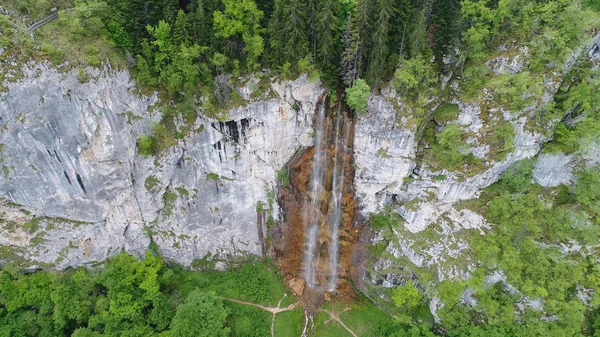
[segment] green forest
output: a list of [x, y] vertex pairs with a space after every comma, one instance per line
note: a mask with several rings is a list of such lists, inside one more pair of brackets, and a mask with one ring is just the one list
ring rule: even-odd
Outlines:
[[[444, 94], [438, 79], [440, 74], [449, 74], [464, 81], [461, 96], [472, 97], [486, 85], [502, 86], [509, 79], [492, 77], [481, 64], [502, 44], [525, 44], [530, 50], [530, 70], [522, 75], [511, 78], [511, 90], [534, 89], [535, 72], [561, 69], [569, 54], [593, 28], [599, 6], [596, 0], [571, 1], [567, 0], [540, 1], [520, 0], [270, 0], [72, 0], [12, 0], [9, 7], [29, 18], [29, 23], [47, 16], [53, 6], [62, 11], [57, 23], [39, 31], [41, 46], [26, 37], [12, 38], [19, 33], [3, 18], [0, 23], [7, 34], [0, 41], [0, 46], [15, 47], [14, 52], [35, 57], [46, 57], [58, 64], [67, 61], [72, 66], [99, 66], [108, 59], [116, 65], [129, 66], [143, 88], [161, 90], [163, 102], [169, 102], [164, 109], [164, 123], [157, 124], [153, 134], [141, 140], [140, 151], [150, 155], [172, 145], [176, 138], [186, 134], [188, 129], [176, 129], [171, 121], [177, 114], [192, 122], [197, 112], [194, 106], [202, 106], [202, 113], [216, 118], [228, 107], [243, 104], [233, 88], [238, 77], [251, 74], [260, 78], [277, 77], [289, 80], [304, 72], [324, 82], [333, 92], [345, 87], [347, 103], [359, 113], [364, 113], [369, 92], [390, 84], [405, 95], [403, 99], [414, 106], [416, 117], [423, 119], [428, 96]], [[505, 91], [505, 99], [513, 101], [514, 92]], [[514, 108], [526, 102], [510, 102]], [[89, 76], [82, 72], [82, 80]]]

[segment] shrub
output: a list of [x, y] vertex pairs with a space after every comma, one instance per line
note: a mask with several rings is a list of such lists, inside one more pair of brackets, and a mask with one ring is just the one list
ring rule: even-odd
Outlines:
[[460, 112], [458, 105], [446, 103], [442, 103], [433, 113], [435, 121], [440, 124], [445, 124], [456, 120]]
[[138, 150], [141, 155], [145, 157], [151, 156], [155, 154], [155, 140], [153, 136], [146, 134], [142, 134], [138, 139]]
[[346, 101], [349, 107], [355, 110], [359, 114], [363, 115], [367, 113], [367, 102], [371, 92], [370, 86], [362, 79], [357, 79], [351, 87], [345, 89], [346, 95]]
[[290, 181], [290, 179], [288, 169], [287, 167], [283, 167], [283, 168], [277, 171], [276, 174], [276, 178], [277, 182], [282, 183], [280, 184], [284, 187], [286, 187], [289, 185]]
[[530, 186], [533, 175], [532, 173], [534, 165], [532, 159], [524, 159], [514, 163], [501, 175], [500, 179], [501, 183], [505, 184], [512, 192], [521, 193], [526, 191]]

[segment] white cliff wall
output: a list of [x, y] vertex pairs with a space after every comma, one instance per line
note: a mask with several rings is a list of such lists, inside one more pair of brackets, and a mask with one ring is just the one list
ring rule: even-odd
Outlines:
[[141, 256], [152, 238], [166, 258], [187, 265], [210, 252], [214, 254], [261, 254], [256, 217], [256, 206], [259, 201], [267, 204], [268, 194], [275, 186], [275, 174], [300, 147], [312, 145], [312, 117], [315, 105], [323, 90], [318, 83], [311, 83], [304, 76], [296, 81], [272, 84], [275, 98], [253, 102], [229, 112], [225, 121], [199, 118], [192, 133], [157, 158], [145, 158], [137, 154], [136, 143], [139, 134], [149, 131], [151, 122], [160, 120], [160, 112], [154, 106], [156, 98], [137, 94], [127, 71], [89, 69], [91, 81], [80, 84], [75, 71], [61, 73], [47, 65], [33, 64], [24, 69], [24, 79], [6, 84], [8, 91], [0, 95], [0, 198], [0, 259], [21, 259], [25, 264], [64, 267], [100, 261], [123, 250]]

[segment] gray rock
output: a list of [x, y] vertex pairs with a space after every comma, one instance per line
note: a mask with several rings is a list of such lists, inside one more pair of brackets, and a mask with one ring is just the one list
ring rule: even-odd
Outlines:
[[368, 103], [369, 116], [360, 116], [355, 126], [354, 147], [355, 162], [357, 166], [355, 181], [356, 192], [361, 201], [361, 212], [365, 215], [378, 210], [388, 201], [386, 198], [399, 192], [403, 184], [403, 180], [410, 175], [415, 167], [414, 158], [416, 154], [416, 147], [415, 132], [411, 129], [398, 125], [396, 118], [396, 112], [391, 103], [379, 96], [372, 96]]
[[567, 184], [573, 180], [572, 165], [573, 156], [560, 153], [554, 154], [542, 154], [538, 157], [533, 170], [533, 179], [539, 184], [546, 187], [553, 187], [562, 184]]
[[[9, 90], [0, 96], [0, 148], [2, 155], [0, 182], [0, 196], [9, 201], [0, 205], [0, 213], [4, 223], [22, 226], [34, 216], [44, 219], [35, 230], [13, 230], [7, 225], [0, 228], [1, 245], [24, 248], [13, 252], [31, 263], [54, 265], [61, 268], [100, 261], [123, 250], [140, 255], [147, 249], [151, 236], [165, 258], [187, 265], [207, 254], [261, 254], [256, 217], [256, 206], [259, 201], [269, 205], [269, 192], [275, 188], [275, 174], [300, 147], [312, 145], [312, 117], [315, 105], [323, 90], [318, 83], [310, 83], [305, 76], [295, 81], [272, 84], [277, 98], [256, 102], [229, 112], [227, 122], [200, 118], [194, 127], [196, 131], [156, 158], [143, 158], [137, 154], [136, 142], [139, 134], [149, 131], [151, 122], [161, 119], [158, 110], [152, 107], [157, 98], [138, 95], [126, 71], [87, 69], [91, 80], [87, 83], [79, 83], [76, 71], [61, 73], [44, 64], [33, 64], [23, 68], [25, 77], [14, 83], [4, 83]], [[273, 203], [271, 215], [278, 218], [277, 204]]]

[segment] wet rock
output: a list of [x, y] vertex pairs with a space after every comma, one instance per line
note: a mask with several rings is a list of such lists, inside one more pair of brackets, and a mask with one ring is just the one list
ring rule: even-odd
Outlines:
[[296, 277], [291, 279], [288, 282], [288, 287], [293, 291], [295, 295], [299, 297], [304, 293], [306, 286], [306, 282], [305, 280], [301, 278]]

